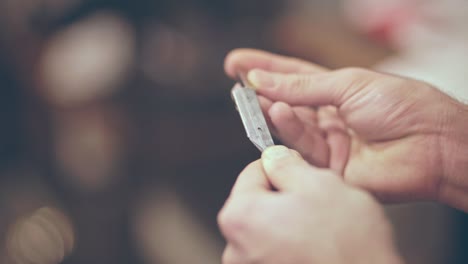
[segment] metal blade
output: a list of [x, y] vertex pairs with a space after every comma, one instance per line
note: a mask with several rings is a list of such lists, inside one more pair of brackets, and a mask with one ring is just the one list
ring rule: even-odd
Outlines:
[[261, 108], [255, 91], [251, 89], [240, 84], [236, 84], [232, 90], [231, 94], [239, 112], [248, 137], [253, 144], [262, 152], [267, 148], [274, 145], [274, 143]]

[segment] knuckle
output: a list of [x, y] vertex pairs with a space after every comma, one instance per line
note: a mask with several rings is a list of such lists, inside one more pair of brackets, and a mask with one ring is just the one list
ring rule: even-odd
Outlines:
[[228, 221], [226, 214], [226, 209], [225, 207], [218, 213], [217, 217], [217, 221], [218, 225], [222, 228], [226, 225], [227, 219]]
[[230, 201], [219, 213], [217, 218], [218, 224], [220, 228], [223, 233], [228, 239], [232, 239], [236, 240], [239, 236], [243, 236], [249, 233], [249, 231], [255, 223], [255, 203], [252, 202], [250, 203], [247, 201], [251, 199], [244, 199], [244, 201]]
[[220, 228], [226, 236], [231, 236], [231, 235], [240, 225], [241, 220], [239, 219], [240, 217], [230, 211], [228, 207], [226, 207], [222, 209], [218, 215], [217, 220], [218, 220], [218, 224]]

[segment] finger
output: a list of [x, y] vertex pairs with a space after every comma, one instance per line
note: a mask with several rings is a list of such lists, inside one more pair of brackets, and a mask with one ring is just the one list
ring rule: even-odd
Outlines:
[[309, 107], [295, 106], [297, 107], [293, 107], [294, 111], [300, 120], [305, 124], [313, 126], [317, 126], [318, 122], [318, 118], [317, 111], [313, 108]]
[[319, 126], [322, 131], [326, 131], [327, 137], [327, 141], [330, 151], [330, 162], [329, 166], [331, 170], [332, 170], [340, 175], [344, 175], [344, 170], [348, 160], [350, 152], [351, 145], [351, 138], [347, 131], [346, 126], [337, 113], [336, 108], [332, 107], [323, 107], [318, 110], [319, 120]]
[[284, 74], [268, 72], [260, 70], [253, 70], [249, 72], [248, 77], [249, 82], [256, 88], [258, 93], [274, 101], [283, 101], [291, 105], [324, 106], [331, 105], [339, 107], [356, 95], [362, 95], [362, 91], [377, 77], [377, 73], [361, 69], [345, 69], [343, 70], [313, 74]]
[[[304, 124], [312, 126], [316, 126], [318, 123], [318, 119], [316, 111], [312, 108], [308, 107], [293, 107], [293, 110], [297, 116]], [[258, 97], [261, 108], [271, 132], [275, 134], [275, 136], [278, 136], [278, 132], [277, 134], [276, 131], [271, 119], [269, 112], [274, 103], [270, 100], [264, 96], [258, 95]]]
[[238, 194], [244, 194], [248, 193], [252, 194], [255, 193], [259, 193], [271, 190], [270, 184], [266, 176], [260, 161], [256, 161], [247, 166], [244, 170], [239, 176], [231, 192], [231, 196], [234, 196]]
[[238, 249], [231, 244], [228, 244], [226, 248], [223, 253], [222, 260], [222, 264], [243, 264], [245, 263], [243, 259], [244, 259], [240, 253]]
[[237, 78], [237, 75], [241, 72], [246, 74], [253, 69], [260, 69], [272, 72], [285, 73], [313, 73], [327, 71], [329, 70], [318, 65], [294, 58], [274, 54], [263, 51], [251, 49], [238, 49], [229, 53], [225, 61], [225, 70], [228, 75], [233, 78]]
[[[324, 167], [328, 166], [328, 147], [326, 141], [316, 123], [312, 123], [309, 119], [307, 124], [298, 116], [297, 111], [303, 115], [312, 116], [313, 115], [303, 109], [294, 109], [285, 103], [281, 102], [274, 103], [269, 111], [269, 115], [280, 139], [287, 145], [301, 153], [304, 158], [312, 164], [319, 167]], [[305, 116], [301, 117], [305, 120]]]
[[310, 166], [298, 153], [283, 146], [273, 146], [264, 151], [262, 155], [262, 163], [267, 177], [273, 187], [279, 191], [290, 191], [304, 188], [303, 186], [307, 179], [311, 177], [313, 173], [318, 171], [314, 167]]
[[320, 107], [318, 111], [317, 110], [318, 121], [317, 123], [319, 127], [323, 130], [340, 130], [344, 131], [348, 130], [346, 125], [339, 115], [336, 107], [330, 106], [326, 107]]
[[339, 175], [343, 176], [346, 165], [348, 161], [351, 145], [351, 140], [349, 135], [341, 131], [334, 130], [330, 130], [327, 134], [327, 143], [329, 147], [330, 157], [329, 168], [333, 171]]
[[267, 98], [263, 96], [259, 95], [258, 98], [260, 105], [263, 111], [264, 110], [268, 110], [273, 104], [273, 102]]
[[270, 116], [269, 115], [269, 110], [273, 104], [273, 102], [268, 99], [267, 98], [262, 96], [258, 96], [259, 103], [260, 105], [266, 121], [271, 133], [276, 136], [277, 136], [277, 132], [275, 129]]

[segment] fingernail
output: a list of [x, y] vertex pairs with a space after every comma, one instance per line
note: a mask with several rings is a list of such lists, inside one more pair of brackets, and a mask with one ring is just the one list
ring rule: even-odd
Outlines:
[[263, 158], [271, 161], [280, 160], [289, 157], [293, 156], [293, 154], [287, 147], [283, 146], [274, 146], [265, 150], [262, 155]]
[[266, 89], [273, 87], [275, 84], [274, 76], [271, 73], [260, 70], [253, 70], [248, 73], [247, 77], [248, 81], [252, 84], [252, 88], [257, 89], [261, 88]]

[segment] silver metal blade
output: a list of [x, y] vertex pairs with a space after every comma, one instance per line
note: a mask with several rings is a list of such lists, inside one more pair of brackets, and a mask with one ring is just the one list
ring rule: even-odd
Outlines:
[[236, 84], [232, 90], [231, 94], [239, 112], [248, 137], [253, 144], [262, 152], [267, 148], [274, 145], [274, 143], [261, 108], [255, 90], [245, 87], [240, 84]]

